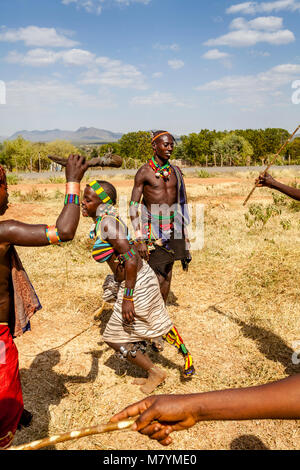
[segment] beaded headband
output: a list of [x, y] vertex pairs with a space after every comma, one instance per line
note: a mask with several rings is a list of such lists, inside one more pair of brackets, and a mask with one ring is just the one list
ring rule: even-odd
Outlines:
[[151, 143], [152, 143], [158, 138], [161, 136], [166, 135], [170, 135], [171, 137], [171, 134], [170, 133], [166, 131], [166, 132], [161, 133], [156, 136], [152, 138]]
[[95, 180], [90, 183], [88, 183], [88, 187], [89, 185], [95, 192], [102, 201], [104, 203], [109, 205], [113, 205], [113, 203], [111, 199], [104, 190], [102, 186]]

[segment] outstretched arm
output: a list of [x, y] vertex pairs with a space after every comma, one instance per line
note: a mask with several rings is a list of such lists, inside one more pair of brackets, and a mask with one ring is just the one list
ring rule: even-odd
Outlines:
[[[42, 224], [32, 225], [13, 220], [0, 222], [0, 243], [3, 242], [21, 246], [44, 246], [50, 244], [46, 235], [47, 225]], [[56, 222], [56, 226], [59, 237], [62, 242], [72, 240], [76, 232], [80, 216], [80, 206], [77, 204], [71, 203], [65, 205], [60, 214]], [[80, 183], [86, 169], [88, 168], [84, 158], [78, 155], [70, 155], [67, 163], [66, 172], [66, 178], [67, 182]]]
[[300, 374], [282, 380], [261, 386], [187, 395], [173, 395], [151, 396], [126, 408], [110, 420], [114, 422], [140, 415], [133, 428], [143, 434], [147, 435], [152, 439], [158, 440], [163, 445], [169, 445], [172, 441], [169, 435], [173, 432], [189, 428], [199, 421], [224, 420], [273, 419], [300, 419]]
[[295, 188], [281, 183], [273, 178], [270, 174], [266, 173], [264, 176], [264, 174], [260, 175], [258, 179], [256, 181], [258, 186], [260, 187], [264, 186], [277, 190], [290, 197], [298, 201], [300, 201], [300, 189]]

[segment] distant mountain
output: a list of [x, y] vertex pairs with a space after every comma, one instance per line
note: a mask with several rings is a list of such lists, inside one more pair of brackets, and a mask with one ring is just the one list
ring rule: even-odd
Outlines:
[[2, 142], [8, 138], [5, 136], [0, 136], [0, 142]]
[[58, 139], [62, 140], [66, 140], [70, 141], [74, 143], [80, 143], [87, 144], [92, 143], [111, 142], [119, 140], [123, 135], [120, 133], [115, 133], [107, 130], [99, 129], [92, 127], [89, 128], [85, 127], [80, 127], [77, 131], [73, 131], [63, 130], [58, 129], [41, 131], [37, 130], [31, 131], [22, 130], [15, 133], [9, 137], [9, 140], [13, 140], [20, 136], [29, 141], [34, 142], [50, 142]]

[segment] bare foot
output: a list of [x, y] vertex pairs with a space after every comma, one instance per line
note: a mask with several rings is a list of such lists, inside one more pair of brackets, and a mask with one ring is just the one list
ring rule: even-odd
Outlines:
[[143, 385], [147, 382], [147, 378], [137, 378], [133, 380], [132, 384], [137, 385]]
[[143, 386], [140, 387], [141, 391], [146, 394], [148, 395], [152, 393], [156, 388], [158, 386], [164, 382], [166, 378], [167, 374], [162, 370], [157, 367], [153, 367], [149, 372], [148, 378]]

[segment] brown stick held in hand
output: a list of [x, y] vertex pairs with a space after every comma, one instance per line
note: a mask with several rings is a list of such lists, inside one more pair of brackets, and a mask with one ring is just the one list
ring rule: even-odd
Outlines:
[[6, 450], [36, 450], [52, 445], [62, 442], [73, 440], [92, 435], [107, 433], [118, 430], [124, 430], [129, 428], [133, 425], [137, 418], [137, 417], [128, 420], [117, 422], [119, 423], [108, 423], [104, 425], [99, 425], [94, 427], [86, 428], [80, 430], [76, 430], [66, 433], [58, 435], [35, 441], [15, 447], [11, 447]]
[[[274, 157], [271, 162], [267, 167], [260, 175], [260, 176], [264, 176], [272, 165], [273, 165], [277, 158], [280, 154], [284, 148], [285, 148], [295, 135], [300, 128], [300, 124], [289, 138], [282, 146], [275, 156]], [[245, 200], [243, 204], [244, 207], [252, 195], [258, 185], [258, 183], [256, 183], [251, 191]]]

